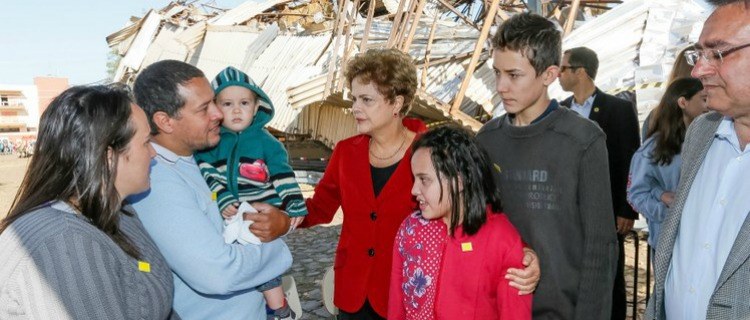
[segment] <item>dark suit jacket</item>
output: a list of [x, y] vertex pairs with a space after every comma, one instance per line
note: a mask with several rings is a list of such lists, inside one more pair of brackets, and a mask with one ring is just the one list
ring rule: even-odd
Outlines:
[[[606, 135], [606, 142], [608, 153], [610, 178], [614, 212], [616, 216], [637, 220], [638, 215], [627, 202], [626, 194], [630, 164], [633, 155], [640, 145], [639, 129], [636, 109], [631, 102], [605, 93], [597, 88], [595, 92], [595, 97], [589, 119], [597, 123]], [[570, 108], [572, 104], [572, 96], [559, 103], [564, 106]]]

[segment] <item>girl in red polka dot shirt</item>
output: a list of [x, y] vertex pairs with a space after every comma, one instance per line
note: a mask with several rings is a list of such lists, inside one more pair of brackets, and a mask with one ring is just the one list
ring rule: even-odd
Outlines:
[[531, 319], [531, 295], [522, 295], [505, 280], [507, 268], [522, 268], [523, 246], [520, 236], [501, 210], [500, 198], [492, 176], [489, 158], [484, 150], [480, 148], [472, 134], [463, 129], [445, 126], [431, 130], [414, 143], [411, 161], [414, 180], [412, 191], [420, 208], [404, 220], [395, 238], [387, 319]]

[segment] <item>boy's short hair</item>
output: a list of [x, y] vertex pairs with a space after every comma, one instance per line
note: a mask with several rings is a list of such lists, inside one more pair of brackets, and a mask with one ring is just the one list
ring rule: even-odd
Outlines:
[[586, 47], [578, 47], [570, 49], [564, 51], [564, 54], [568, 54], [568, 62], [571, 66], [575, 66], [582, 67], [590, 78], [593, 80], [596, 78], [598, 72], [599, 62], [596, 52]]
[[521, 53], [525, 57], [527, 57], [530, 63], [535, 69], [537, 76], [546, 70], [549, 66], [559, 66], [561, 59], [561, 32], [552, 21], [536, 14], [528, 13], [520, 13], [503, 22], [492, 39], [492, 45], [494, 50], [510, 50]]

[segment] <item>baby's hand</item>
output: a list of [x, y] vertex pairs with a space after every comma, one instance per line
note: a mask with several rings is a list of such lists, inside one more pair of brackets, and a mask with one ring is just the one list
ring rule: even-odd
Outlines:
[[238, 207], [239, 203], [233, 203], [228, 206], [223, 210], [221, 214], [224, 219], [229, 219], [236, 215], [238, 211]]
[[296, 229], [297, 226], [302, 223], [305, 217], [303, 216], [299, 216], [301, 217], [290, 217], [291, 219], [290, 223], [292, 227], [292, 229]]

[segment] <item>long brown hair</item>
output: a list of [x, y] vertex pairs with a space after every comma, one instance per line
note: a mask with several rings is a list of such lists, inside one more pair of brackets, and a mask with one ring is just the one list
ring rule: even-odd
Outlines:
[[669, 85], [656, 109], [655, 117], [652, 121], [654, 125], [648, 130], [647, 137], [655, 136], [656, 144], [651, 156], [653, 163], [660, 165], [666, 165], [670, 164], [674, 156], [680, 153], [685, 136], [687, 127], [683, 119], [683, 112], [678, 103], [679, 98], [684, 98], [688, 100], [703, 89], [701, 82], [695, 78], [678, 78]]
[[115, 187], [115, 181], [118, 156], [125, 151], [136, 130], [130, 119], [132, 98], [124, 87], [106, 86], [78, 86], [67, 89], [53, 100], [41, 117], [38, 135], [33, 156], [7, 217], [0, 222], [0, 233], [4, 232], [14, 221], [42, 206], [53, 201], [63, 201], [74, 207], [96, 227], [106, 234], [129, 255], [137, 259], [141, 254], [119, 227], [120, 213], [130, 214], [122, 210], [122, 200]]
[[[690, 50], [694, 50], [696, 48], [691, 44], [681, 50], [675, 57], [675, 61], [672, 68], [666, 83], [667, 86], [677, 79], [684, 78], [692, 78], [691, 74], [693, 66], [689, 65], [685, 56], [685, 53]], [[653, 130], [656, 122], [652, 121], [658, 116], [658, 108], [654, 108], [650, 116], [652, 120], [650, 121], [648, 122], [648, 126], [647, 130], [649, 131]]]

